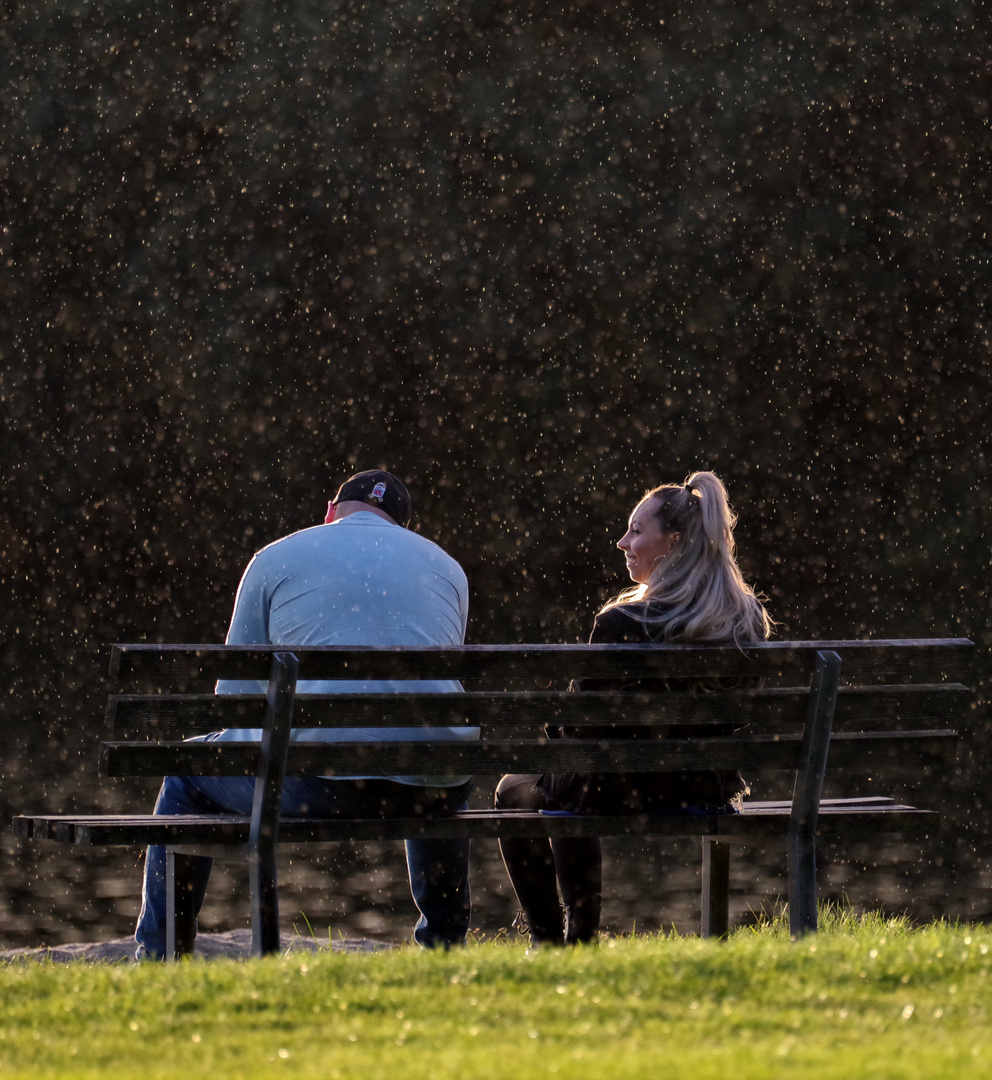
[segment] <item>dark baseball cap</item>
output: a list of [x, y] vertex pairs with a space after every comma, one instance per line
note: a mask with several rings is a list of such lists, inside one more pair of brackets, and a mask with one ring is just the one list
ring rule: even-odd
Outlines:
[[408, 526], [412, 516], [412, 502], [408, 489], [397, 477], [384, 470], [369, 470], [355, 474], [341, 485], [332, 501], [333, 505], [345, 501], [359, 501], [382, 510], [403, 527]]

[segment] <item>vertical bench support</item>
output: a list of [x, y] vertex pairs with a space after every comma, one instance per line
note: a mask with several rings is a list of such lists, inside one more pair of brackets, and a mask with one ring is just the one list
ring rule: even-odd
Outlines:
[[822, 651], [817, 653], [812, 676], [809, 700], [787, 838], [790, 932], [793, 938], [817, 929], [816, 839], [818, 813], [829, 749], [842, 660], [836, 652]]
[[277, 888], [276, 847], [281, 802], [292, 723], [292, 716], [299, 662], [293, 653], [277, 653], [273, 655], [267, 692], [267, 704], [258, 771], [255, 785], [248, 853], [252, 928], [252, 955], [260, 956], [279, 951], [280, 943]]
[[196, 915], [193, 904], [193, 860], [188, 854], [181, 854], [167, 847], [166, 852], [166, 959], [177, 960], [181, 957], [193, 954], [196, 929]]
[[701, 937], [721, 937], [727, 934], [729, 927], [729, 888], [730, 844], [715, 837], [702, 837], [702, 892]]

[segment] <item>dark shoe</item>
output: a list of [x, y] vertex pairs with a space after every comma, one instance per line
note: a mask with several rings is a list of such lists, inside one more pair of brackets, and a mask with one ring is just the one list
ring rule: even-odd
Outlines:
[[512, 926], [521, 934], [529, 933], [533, 947], [546, 946], [563, 946], [565, 941], [562, 915], [560, 907], [557, 912], [558, 917], [556, 926], [553, 916], [538, 921], [532, 919], [523, 911], [519, 912], [513, 921]]
[[581, 944], [593, 942], [598, 937], [601, 909], [600, 899], [597, 897], [565, 909], [566, 922], [565, 943], [569, 945], [574, 944]]
[[143, 963], [144, 962], [164, 962], [165, 957], [160, 955], [149, 952], [143, 945], [138, 945], [135, 952], [134, 958], [135, 962]]

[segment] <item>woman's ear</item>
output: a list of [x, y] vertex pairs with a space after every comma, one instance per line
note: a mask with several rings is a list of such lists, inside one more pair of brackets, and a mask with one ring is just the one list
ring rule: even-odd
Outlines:
[[681, 533], [675, 532], [664, 534], [663, 538], [667, 543], [662, 553], [655, 558], [654, 563], [666, 559], [672, 552], [677, 545]]

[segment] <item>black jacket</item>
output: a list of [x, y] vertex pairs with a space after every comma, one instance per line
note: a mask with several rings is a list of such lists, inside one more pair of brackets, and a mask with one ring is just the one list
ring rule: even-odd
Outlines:
[[[709, 808], [726, 806], [747, 791], [746, 785], [737, 771], [713, 770], [687, 773], [543, 774], [537, 785], [547, 797], [562, 808], [576, 812], [617, 814], [673, 810], [697, 806]], [[600, 644], [621, 643], [640, 644], [653, 642], [645, 625], [630, 614], [631, 608], [619, 604], [597, 615], [589, 641]], [[688, 729], [674, 725], [667, 729], [622, 727], [569, 728], [548, 730], [549, 737], [603, 739], [661, 737], [676, 738], [688, 736]], [[629, 681], [598, 679], [582, 681], [572, 687], [586, 689], [615, 689], [621, 692], [648, 689], [663, 689], [673, 693], [697, 693], [710, 691], [718, 685], [686, 680], [682, 681], [651, 679]], [[732, 727], [710, 729], [713, 735], [730, 734]]]

